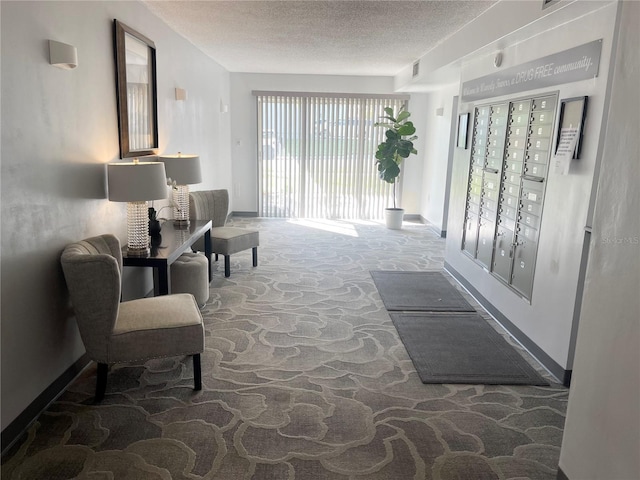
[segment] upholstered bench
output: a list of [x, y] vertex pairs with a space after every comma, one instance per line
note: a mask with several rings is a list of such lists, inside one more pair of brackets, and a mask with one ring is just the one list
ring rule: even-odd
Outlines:
[[[218, 190], [198, 191], [190, 193], [190, 219], [197, 219], [212, 220], [211, 238], [212, 250], [217, 261], [219, 254], [224, 256], [225, 264], [225, 277], [230, 277], [230, 255], [252, 248], [253, 267], [257, 267], [257, 251], [259, 244], [259, 232], [255, 230], [225, 226], [229, 205], [228, 191], [224, 189]], [[202, 240], [198, 240], [193, 246], [194, 250], [204, 251], [204, 244]]]
[[191, 293], [195, 298], [196, 302], [201, 309], [204, 306], [209, 298], [209, 263], [205, 255], [194, 253], [183, 253], [176, 261], [171, 264], [171, 293]]
[[257, 248], [259, 245], [259, 232], [257, 231], [225, 226], [226, 227], [215, 227], [211, 229], [212, 252], [216, 253], [216, 261], [218, 254], [224, 255], [225, 265], [225, 277], [230, 277], [230, 255], [252, 248], [252, 263], [255, 268], [257, 265]]

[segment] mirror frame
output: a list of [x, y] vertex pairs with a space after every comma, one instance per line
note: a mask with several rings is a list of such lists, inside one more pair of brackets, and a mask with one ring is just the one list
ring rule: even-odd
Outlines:
[[[155, 155], [159, 145], [158, 139], [157, 90], [156, 57], [156, 49], [153, 41], [119, 21], [114, 19], [114, 47], [116, 70], [116, 87], [120, 153], [121, 158], [125, 158], [149, 155]], [[149, 132], [152, 145], [148, 148], [132, 151], [129, 132], [129, 115], [127, 99], [127, 79], [125, 42], [126, 33], [148, 46], [149, 52], [149, 68], [150, 74], [149, 83], [151, 100], [149, 116], [153, 122]]]

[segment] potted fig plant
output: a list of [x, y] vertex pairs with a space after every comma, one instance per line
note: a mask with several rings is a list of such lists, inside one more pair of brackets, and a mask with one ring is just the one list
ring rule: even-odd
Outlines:
[[393, 207], [385, 208], [385, 219], [387, 227], [393, 229], [401, 229], [404, 209], [396, 207], [396, 185], [401, 171], [400, 167], [403, 160], [407, 158], [412, 154], [418, 154], [412, 142], [418, 138], [414, 135], [416, 130], [412, 122], [408, 120], [411, 114], [402, 106], [396, 115], [391, 107], [383, 108], [386, 115], [379, 117], [385, 121], [375, 123], [376, 127], [383, 127], [387, 129], [385, 133], [385, 140], [379, 144], [375, 156], [379, 178], [393, 185]]

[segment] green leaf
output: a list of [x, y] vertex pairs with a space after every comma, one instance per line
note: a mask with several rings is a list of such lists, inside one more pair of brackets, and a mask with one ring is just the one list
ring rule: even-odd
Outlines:
[[414, 134], [416, 130], [412, 123], [411, 122], [407, 122], [407, 123], [401, 126], [397, 131], [399, 135], [403, 136], [412, 135]]
[[399, 123], [411, 116], [410, 112], [406, 111], [401, 111], [398, 115], [396, 121]]
[[384, 108], [385, 116], [380, 117], [383, 121], [375, 123], [375, 126], [385, 127], [385, 140], [378, 145], [375, 153], [376, 163], [376, 167], [379, 177], [386, 182], [391, 184], [395, 184], [401, 171], [400, 167], [404, 159], [417, 152], [413, 145], [413, 140], [418, 139], [414, 134], [416, 130], [412, 122], [406, 120], [410, 117], [410, 113], [405, 111], [404, 106], [399, 109], [397, 118], [393, 117], [394, 113], [391, 107]]
[[396, 178], [400, 173], [400, 169], [397, 164], [394, 163], [381, 171], [379, 167], [379, 177], [388, 183], [394, 183]]

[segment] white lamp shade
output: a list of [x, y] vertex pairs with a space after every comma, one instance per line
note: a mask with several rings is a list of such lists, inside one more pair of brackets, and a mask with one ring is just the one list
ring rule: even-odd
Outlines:
[[164, 162], [167, 177], [176, 182], [177, 185], [183, 185], [196, 184], [202, 182], [202, 176], [199, 156], [190, 154], [179, 154], [175, 155], [167, 155], [159, 156], [159, 160]]
[[122, 163], [112, 163], [108, 164], [108, 197], [110, 201], [125, 202], [137, 202], [150, 200], [163, 199], [167, 198], [167, 189], [165, 167], [163, 162], [124, 162]]
[[63, 69], [72, 69], [77, 67], [78, 63], [77, 54], [77, 50], [75, 46], [51, 40], [49, 40], [50, 60], [50, 64]]

